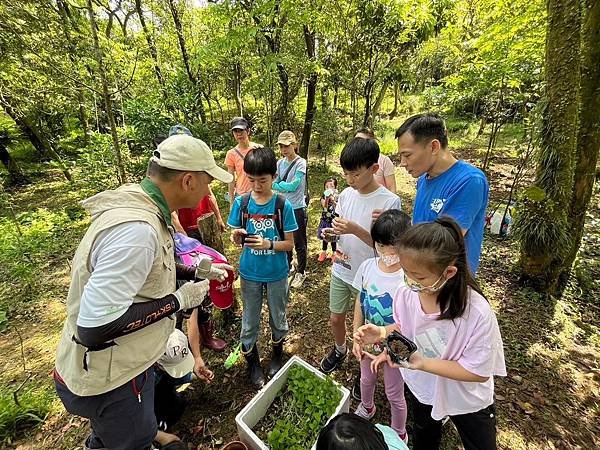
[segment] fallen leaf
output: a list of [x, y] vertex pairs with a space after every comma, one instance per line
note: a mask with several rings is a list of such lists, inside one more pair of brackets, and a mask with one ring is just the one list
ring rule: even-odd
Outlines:
[[519, 406], [525, 413], [529, 415], [533, 414], [535, 410], [534, 409], [533, 405], [527, 402], [518, 401], [516, 402]]
[[536, 393], [533, 394], [533, 398], [537, 401], [536, 402], [543, 406], [546, 404], [546, 400], [545, 399], [541, 394], [536, 392]]

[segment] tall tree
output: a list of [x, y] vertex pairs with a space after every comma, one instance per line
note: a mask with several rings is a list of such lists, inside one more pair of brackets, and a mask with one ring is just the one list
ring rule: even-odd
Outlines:
[[[61, 19], [60, 23], [68, 46], [68, 54], [69, 60], [73, 68], [73, 72], [77, 73], [78, 60], [77, 55], [77, 47], [71, 32], [71, 25], [72, 21], [70, 17], [71, 13], [67, 3], [63, 0], [57, 0], [57, 5]], [[86, 108], [84, 87], [80, 84], [75, 83], [73, 87], [79, 106], [78, 110], [79, 114], [79, 119], [84, 135], [84, 146], [88, 146], [90, 142], [90, 130]]]
[[520, 262], [524, 279], [531, 282], [542, 290], [553, 293], [561, 291], [580, 245], [584, 222], [585, 211], [590, 200], [594, 179], [594, 172], [600, 144], [599, 122], [597, 116], [600, 88], [600, 70], [598, 66], [598, 36], [600, 32], [600, 15], [597, 2], [591, 0], [584, 2], [585, 8], [581, 10], [581, 3], [576, 0], [549, 0], [548, 5], [548, 26], [546, 46], [546, 105], [535, 183], [525, 191], [515, 225], [521, 246]]
[[574, 184], [568, 213], [570, 236], [569, 246], [563, 263], [560, 282], [564, 283], [569, 273], [580, 246], [584, 230], [585, 214], [592, 195], [600, 146], [600, 7], [600, 2], [592, 0], [586, 0], [585, 5], [584, 16], [581, 39], [581, 72], [579, 89], [580, 107], [579, 111], [576, 155], [575, 159]]
[[178, 44], [188, 79], [196, 91], [195, 98], [198, 111], [202, 123], [206, 123], [206, 115], [202, 97], [204, 95], [200, 80], [192, 70], [185, 39], [183, 32], [183, 27], [178, 9], [173, 0], [168, 0], [169, 8], [172, 16], [176, 31]]
[[135, 0], [135, 6], [142, 30], [148, 46], [153, 63], [156, 77], [165, 105], [171, 110], [168, 99], [168, 95], [166, 87], [166, 82], [161, 70], [158, 59], [158, 55], [156, 45], [152, 36], [148, 28], [144, 17], [141, 0]]
[[98, 70], [101, 81], [103, 98], [105, 106], [105, 111], [109, 124], [116, 159], [117, 169], [117, 178], [120, 183], [125, 183], [127, 179], [126, 173], [121, 151], [113, 109], [112, 95], [108, 87], [108, 82], [105, 67], [104, 60], [97, 33], [97, 27], [94, 9], [92, 5], [92, 0], [87, 0], [87, 7], [91, 31], [94, 47], [95, 56], [98, 66]]
[[[316, 101], [317, 79], [316, 69], [312, 69], [314, 70], [309, 74], [307, 88], [306, 110], [300, 148], [300, 154], [303, 158], [308, 159], [310, 139], [316, 110], [315, 99]], [[308, 25], [303, 25], [303, 31], [305, 40], [307, 55], [310, 61], [314, 64], [316, 64], [315, 41], [315, 33], [311, 31]]]

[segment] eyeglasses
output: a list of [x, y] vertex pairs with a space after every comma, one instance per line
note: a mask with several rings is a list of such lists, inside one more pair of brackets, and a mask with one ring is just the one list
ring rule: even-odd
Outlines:
[[343, 177], [347, 180], [351, 179], [352, 180], [359, 178], [363, 175], [369, 171], [370, 171], [371, 167], [369, 167], [366, 169], [358, 174], [354, 174], [348, 173], [344, 171], [343, 173]]
[[[443, 272], [440, 276], [431, 286], [424, 286], [420, 283], [410, 278], [404, 272], [404, 278], [406, 286], [413, 292], [433, 293], [437, 292], [444, 286], [447, 281], [444, 277]], [[438, 287], [438, 283], [442, 282]]]

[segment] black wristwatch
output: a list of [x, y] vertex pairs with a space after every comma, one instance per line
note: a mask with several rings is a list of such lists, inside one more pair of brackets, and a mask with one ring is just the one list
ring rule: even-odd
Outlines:
[[270, 245], [269, 249], [272, 250], [274, 250], [274, 240], [270, 240]]

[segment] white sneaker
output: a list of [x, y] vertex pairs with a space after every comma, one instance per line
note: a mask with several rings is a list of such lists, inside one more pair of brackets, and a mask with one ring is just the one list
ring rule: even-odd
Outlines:
[[296, 273], [292, 282], [291, 283], [291, 287], [294, 288], [300, 288], [306, 278], [306, 274], [298, 273]]
[[375, 404], [370, 412], [369, 412], [362, 402], [360, 402], [355, 412], [356, 415], [365, 419], [369, 420], [374, 416], [376, 412], [376, 409]]

